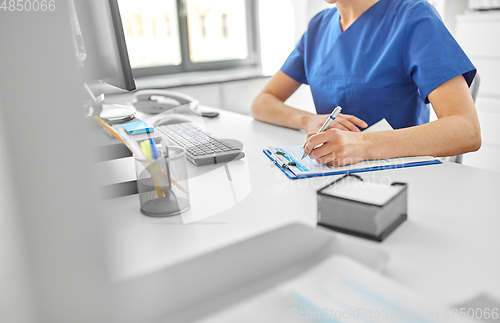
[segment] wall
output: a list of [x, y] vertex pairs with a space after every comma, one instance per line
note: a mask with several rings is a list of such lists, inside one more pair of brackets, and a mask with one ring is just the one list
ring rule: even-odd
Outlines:
[[468, 55], [478, 70], [481, 79], [476, 106], [480, 121], [483, 141], [481, 149], [477, 152], [465, 154], [463, 163], [469, 165], [500, 172], [500, 127], [497, 126], [500, 124], [500, 38], [497, 31], [500, 30], [500, 12], [496, 11], [490, 12], [474, 12], [463, 15], [457, 16], [457, 40]]
[[430, 3], [437, 9], [441, 16], [445, 24], [451, 33], [456, 37], [455, 28], [456, 30], [456, 19], [457, 15], [461, 15], [465, 12], [468, 5], [467, 0], [429, 0]]

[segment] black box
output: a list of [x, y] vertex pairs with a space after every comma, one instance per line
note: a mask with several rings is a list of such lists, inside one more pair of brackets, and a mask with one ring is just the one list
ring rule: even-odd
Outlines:
[[384, 185], [370, 182], [357, 175], [348, 174], [317, 191], [318, 205], [318, 224], [336, 231], [377, 241], [381, 241], [407, 219], [407, 206], [408, 184], [397, 182], [388, 185]]

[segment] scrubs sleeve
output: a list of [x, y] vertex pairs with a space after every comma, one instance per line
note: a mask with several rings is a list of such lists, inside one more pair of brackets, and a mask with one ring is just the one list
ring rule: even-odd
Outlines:
[[308, 84], [305, 69], [304, 52], [305, 44], [307, 40], [307, 31], [302, 37], [298, 43], [281, 68], [283, 72], [298, 82], [304, 84]]
[[406, 28], [403, 55], [406, 73], [412, 77], [426, 103], [429, 103], [428, 99], [428, 95], [434, 90], [442, 84], [455, 77], [462, 74], [470, 87], [476, 73], [476, 69], [467, 56], [447, 29], [438, 14], [432, 6], [425, 2], [421, 2], [410, 15]]

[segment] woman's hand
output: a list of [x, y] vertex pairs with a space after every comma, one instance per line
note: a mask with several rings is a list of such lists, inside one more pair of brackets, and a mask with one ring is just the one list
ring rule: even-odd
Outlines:
[[[366, 122], [352, 115], [344, 114], [339, 114], [332, 123], [329, 128], [334, 128], [346, 131], [358, 132], [362, 131], [358, 127], [364, 128], [368, 127], [367, 126]], [[316, 133], [321, 127], [329, 115], [323, 114], [321, 115], [312, 115], [310, 116], [305, 129], [308, 132], [312, 132]]]
[[330, 129], [319, 134], [311, 133], [306, 134], [308, 139], [304, 146], [304, 153], [309, 155], [310, 159], [314, 159], [320, 164], [325, 164], [341, 166], [357, 163], [368, 158], [368, 152], [369, 144], [364, 133], [358, 133], [350, 131], [344, 131], [337, 129]]

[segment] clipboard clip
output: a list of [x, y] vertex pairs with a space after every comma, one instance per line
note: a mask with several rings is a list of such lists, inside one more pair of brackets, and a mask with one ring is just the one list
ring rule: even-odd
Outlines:
[[296, 163], [292, 160], [290, 156], [289, 156], [283, 152], [279, 151], [276, 151], [270, 155], [272, 159], [275, 164], [282, 168], [289, 169], [289, 166], [296, 166]]

